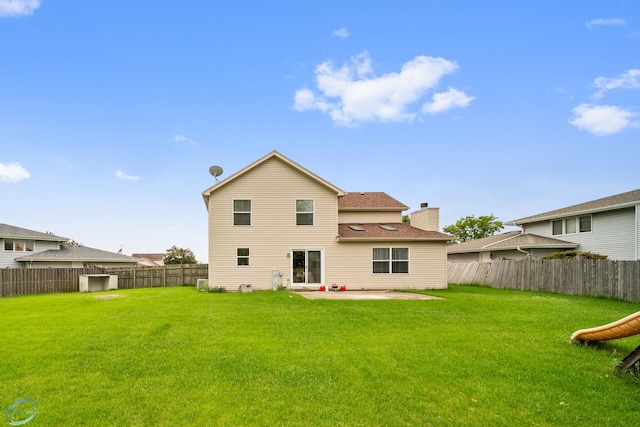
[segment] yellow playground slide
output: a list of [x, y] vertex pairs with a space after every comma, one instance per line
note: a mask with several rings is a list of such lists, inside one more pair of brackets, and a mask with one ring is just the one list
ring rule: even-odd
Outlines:
[[[640, 333], [640, 311], [611, 323], [597, 327], [579, 330], [573, 333], [571, 337], [571, 341], [579, 343], [619, 339], [629, 337]], [[618, 364], [616, 368], [617, 371], [624, 371], [637, 364], [640, 360], [640, 345]]]
[[586, 329], [582, 329], [577, 331], [572, 334], [571, 339], [573, 341], [597, 341], [618, 339], [640, 334], [640, 311], [635, 313], [614, 322], [602, 326]]

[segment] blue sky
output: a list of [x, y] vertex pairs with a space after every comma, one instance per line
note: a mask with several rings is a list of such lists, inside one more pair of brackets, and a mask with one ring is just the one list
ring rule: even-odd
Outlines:
[[193, 0], [186, 2], [130, 1], [0, 0], [0, 198], [3, 207], [0, 222], [69, 237], [90, 247], [127, 253], [162, 252], [173, 245], [192, 249], [200, 262], [207, 259], [207, 216], [201, 193], [216, 181], [208, 174], [209, 165], [221, 165], [227, 176], [275, 149], [346, 191], [385, 191], [416, 211], [422, 201], [440, 209], [442, 227], [464, 216], [493, 214], [505, 221], [640, 188], [640, 2], [635, 0], [495, 1], [383, 1], [260, 1], [226, 2]]

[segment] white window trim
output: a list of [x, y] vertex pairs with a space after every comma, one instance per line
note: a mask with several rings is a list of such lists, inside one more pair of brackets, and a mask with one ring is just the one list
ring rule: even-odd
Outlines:
[[[563, 218], [554, 219], [550, 220], [550, 228], [551, 236], [569, 236], [583, 234], [587, 234], [593, 232], [593, 214], [588, 214], [586, 215], [581, 215]], [[585, 217], [589, 217], [591, 226], [589, 231], [580, 231], [580, 219]], [[572, 233], [567, 233], [567, 229], [566, 225], [568, 220], [574, 220], [576, 223], [576, 231]], [[562, 229], [560, 234], [554, 234], [553, 225], [556, 221], [561, 221]]]
[[[308, 227], [315, 226], [315, 219], [316, 217], [315, 212], [316, 200], [313, 198], [296, 198], [294, 207], [295, 211], [295, 223], [296, 227]], [[312, 201], [313, 205], [313, 208], [311, 212], [298, 212], [297, 207], [298, 201]], [[312, 224], [298, 224], [297, 217], [298, 213], [303, 214], [312, 214]]]
[[[593, 215], [589, 214], [590, 215], [582, 215], [575, 217], [577, 218], [576, 231], [577, 234], [581, 234], [592, 233], [593, 231]], [[590, 230], [588, 231], [580, 231], [580, 218], [582, 218], [583, 217], [589, 217], [590, 219]]]
[[[35, 241], [27, 239], [16, 239], [9, 238], [5, 239], [2, 239], [2, 245], [1, 250], [8, 252], [33, 252], [35, 248]], [[5, 250], [5, 243], [8, 241], [12, 242], [12, 250]], [[16, 242], [20, 243], [23, 250], [16, 250]], [[32, 249], [28, 251], [27, 246], [28, 248], [27, 242], [32, 243]]]
[[[410, 261], [411, 255], [410, 256], [411, 248], [407, 246], [394, 246], [388, 247], [380, 246], [376, 246], [371, 249], [371, 269], [372, 274], [411, 274], [411, 263]], [[389, 249], [389, 260], [374, 260], [373, 257], [374, 249]], [[375, 273], [373, 268], [374, 262], [388, 262], [389, 272], [387, 273]], [[395, 261], [407, 262], [407, 273], [393, 273], [393, 262]], [[393, 249], [407, 249], [407, 259], [393, 259]]]
[[[236, 250], [236, 267], [244, 268], [249, 267], [250, 267], [251, 263], [250, 260], [251, 252], [250, 248], [246, 247], [237, 247]], [[249, 255], [245, 256], [238, 255], [238, 250], [241, 249], [246, 249], [249, 251]], [[247, 264], [240, 264], [237, 262], [241, 259], [247, 259]]]
[[[237, 227], [251, 227], [253, 220], [252, 209], [253, 211], [253, 203], [252, 199], [244, 198], [233, 198], [232, 201], [232, 215], [231, 220], [232, 226]], [[247, 200], [251, 202], [251, 211], [235, 211], [235, 201], [247, 201]], [[242, 214], [249, 214], [249, 224], [235, 224], [235, 213]]]

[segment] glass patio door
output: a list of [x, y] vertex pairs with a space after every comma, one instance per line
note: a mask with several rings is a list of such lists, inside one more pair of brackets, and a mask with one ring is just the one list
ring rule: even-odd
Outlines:
[[323, 271], [322, 264], [322, 250], [311, 250], [301, 249], [301, 250], [292, 250], [292, 283], [299, 284], [321, 284]]

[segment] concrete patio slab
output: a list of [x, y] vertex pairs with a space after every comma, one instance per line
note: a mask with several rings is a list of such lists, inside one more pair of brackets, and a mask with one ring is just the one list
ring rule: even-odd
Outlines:
[[343, 300], [427, 300], [442, 299], [439, 297], [405, 292], [383, 291], [330, 291], [326, 292], [318, 291], [304, 291], [298, 292], [294, 292], [308, 299], [320, 299]]

